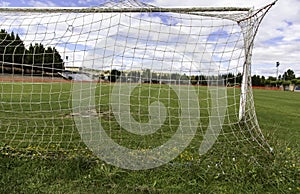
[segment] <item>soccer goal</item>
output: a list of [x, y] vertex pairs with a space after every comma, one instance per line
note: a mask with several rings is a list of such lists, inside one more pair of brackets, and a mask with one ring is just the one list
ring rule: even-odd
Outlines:
[[186, 149], [192, 149], [195, 155], [203, 155], [210, 151], [216, 144], [224, 142], [238, 142], [242, 145], [247, 143], [269, 152], [270, 148], [261, 132], [256, 116], [251, 86], [251, 58], [254, 39], [260, 23], [272, 5], [268, 5], [258, 10], [248, 8], [220, 7], [167, 8], [157, 7], [134, 0], [125, 0], [88, 8], [0, 8], [0, 65], [0, 88], [1, 92], [0, 109], [0, 137], [2, 145], [17, 150], [33, 150], [44, 155], [55, 152], [82, 151], [87, 149], [106, 162], [127, 169], [145, 169], [157, 167], [175, 159]]

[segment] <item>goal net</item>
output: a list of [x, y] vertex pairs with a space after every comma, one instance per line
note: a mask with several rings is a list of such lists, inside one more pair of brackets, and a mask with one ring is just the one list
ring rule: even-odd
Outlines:
[[209, 152], [214, 152], [217, 145], [237, 145], [241, 147], [246, 145], [268, 151], [270, 149], [260, 129], [256, 117], [251, 86], [251, 56], [255, 34], [261, 21], [272, 5], [256, 10], [245, 8], [198, 8], [163, 8], [150, 5], [133, 0], [113, 1], [97, 7], [85, 8], [1, 8], [0, 57], [0, 99], [0, 131], [1, 147], [9, 153], [38, 153], [46, 157], [56, 153], [74, 152], [78, 154], [89, 152], [106, 162], [126, 169], [145, 169], [157, 167], [163, 164], [183, 159], [195, 160]]

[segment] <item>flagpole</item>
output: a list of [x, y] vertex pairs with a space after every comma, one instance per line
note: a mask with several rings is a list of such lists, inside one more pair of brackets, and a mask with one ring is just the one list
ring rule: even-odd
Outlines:
[[279, 74], [278, 76], [280, 62], [276, 62], [277, 73], [276, 74], [276, 80], [278, 80], [278, 78]]

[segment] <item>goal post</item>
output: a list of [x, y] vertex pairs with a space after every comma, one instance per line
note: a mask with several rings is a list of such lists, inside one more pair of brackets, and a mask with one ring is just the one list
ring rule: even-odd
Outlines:
[[167, 8], [150, 5], [134, 0], [112, 1], [97, 7], [85, 8], [0, 8], [0, 74], [0, 121], [1, 143], [22, 150], [32, 149], [47, 152], [66, 150], [89, 150], [106, 162], [122, 168], [138, 170], [157, 167], [175, 159], [189, 147], [197, 147], [197, 155], [205, 155], [218, 141], [239, 142], [246, 142], [268, 151], [270, 148], [261, 131], [256, 117], [251, 86], [251, 61], [254, 39], [260, 23], [273, 4], [268, 5], [258, 11], [250, 8], [220, 7]]
[[265, 15], [268, 11], [277, 1], [274, 1], [273, 3], [262, 8], [258, 10], [249, 10], [249, 15], [253, 16], [243, 19], [239, 21], [238, 22], [242, 29], [244, 29], [243, 36], [244, 34], [245, 54], [245, 61], [243, 67], [243, 75], [241, 85], [240, 103], [239, 110], [239, 120], [241, 121], [245, 120], [246, 116], [246, 111], [247, 95], [250, 91], [250, 99], [252, 95], [251, 86], [251, 64], [252, 52], [254, 44], [254, 39], [260, 24]]

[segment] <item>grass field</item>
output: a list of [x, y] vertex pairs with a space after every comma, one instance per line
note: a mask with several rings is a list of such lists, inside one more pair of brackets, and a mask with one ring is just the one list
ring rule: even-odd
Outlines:
[[[208, 124], [207, 95], [207, 89], [203, 87], [196, 88], [199, 98], [201, 117], [200, 129], [191, 143], [182, 154], [168, 164], [149, 170], [138, 171], [124, 170], [107, 164], [97, 158], [86, 148], [77, 131], [72, 118], [71, 101], [71, 85], [67, 83], [40, 84], [8, 83], [2, 83], [0, 88], [1, 98], [1, 109], [0, 116], [1, 120], [0, 139], [1, 152], [0, 165], [0, 193], [148, 193], [300, 193], [300, 187], [300, 119], [300, 93], [295, 93], [279, 91], [254, 90], [256, 111], [261, 128], [266, 140], [274, 150], [273, 155], [258, 146], [248, 138], [248, 134], [238, 127], [236, 132], [233, 127], [228, 125], [229, 122], [236, 122], [237, 118], [235, 111], [237, 103], [234, 99], [239, 97], [237, 90], [229, 89], [228, 92], [230, 109], [225, 124], [227, 124], [214, 147], [205, 155], [200, 157], [197, 153], [203, 134], [202, 129], [206, 129]], [[162, 99], [163, 103], [168, 105], [168, 111], [169, 115], [168, 124], [161, 129], [159, 134], [150, 135], [140, 139], [123, 131], [116, 123], [108, 105], [111, 88], [108, 84], [97, 88], [95, 101], [99, 104], [97, 108], [101, 123], [108, 128], [111, 136], [119, 144], [133, 148], [139, 148], [143, 149], [159, 145], [167, 140], [175, 131], [178, 124], [178, 105], [176, 98], [170, 100], [169, 96], [174, 96], [167, 86], [160, 88], [144, 86], [134, 91], [138, 95], [133, 95], [131, 100], [140, 104], [131, 106], [133, 117], [141, 122], [147, 122], [147, 109], [142, 106], [158, 98]], [[149, 95], [154, 98], [142, 98]]]

